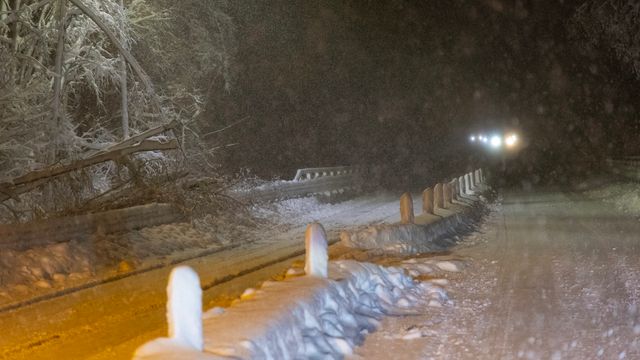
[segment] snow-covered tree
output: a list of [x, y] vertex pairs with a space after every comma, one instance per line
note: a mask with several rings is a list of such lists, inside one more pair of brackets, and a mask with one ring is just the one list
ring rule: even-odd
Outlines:
[[[230, 65], [233, 55], [233, 22], [219, 7], [224, 3], [203, 3], [195, 1], [180, 3], [143, 0], [0, 0], [0, 103], [0, 183], [11, 184], [12, 179], [37, 169], [86, 157], [108, 148], [117, 142], [156, 126], [173, 122], [184, 125], [179, 138], [184, 152], [193, 149], [202, 153], [197, 122], [205, 104], [203, 84], [211, 83], [213, 76], [221, 74], [226, 87], [231, 85]], [[4, 202], [5, 207], [23, 209], [26, 218], [32, 217], [33, 206], [42, 207], [42, 213], [54, 211], [108, 190], [121, 177], [117, 167], [112, 163], [105, 163], [61, 178], [46, 186], [37, 188], [18, 206], [16, 194], [7, 194], [15, 199]], [[176, 160], [159, 153], [141, 160], [157, 165], [142, 167], [146, 172], [158, 170], [157, 164], [167, 161], [174, 165]], [[197, 4], [200, 8], [200, 20], [190, 23], [185, 15]], [[191, 66], [195, 61], [201, 66], [197, 70]], [[195, 59], [188, 63], [181, 62], [184, 58]]]

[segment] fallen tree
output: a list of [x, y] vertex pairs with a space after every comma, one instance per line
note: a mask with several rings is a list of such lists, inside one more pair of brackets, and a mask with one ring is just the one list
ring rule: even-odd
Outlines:
[[112, 146], [102, 151], [100, 151], [86, 158], [73, 161], [66, 164], [58, 164], [33, 171], [13, 179], [11, 181], [0, 184], [0, 202], [10, 199], [20, 201], [18, 195], [32, 190], [46, 183], [54, 177], [108, 161], [119, 161], [125, 157], [139, 152], [150, 151], [161, 151], [178, 149], [178, 141], [174, 139], [164, 142], [147, 139], [151, 137], [173, 129], [177, 125], [177, 121], [172, 123], [154, 128]]

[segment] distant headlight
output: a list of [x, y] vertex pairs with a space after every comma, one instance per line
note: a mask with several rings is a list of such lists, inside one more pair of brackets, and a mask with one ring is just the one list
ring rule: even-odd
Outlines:
[[502, 143], [502, 138], [499, 136], [495, 135], [491, 138], [490, 143], [491, 147], [496, 148], [497, 148], [501, 147]]

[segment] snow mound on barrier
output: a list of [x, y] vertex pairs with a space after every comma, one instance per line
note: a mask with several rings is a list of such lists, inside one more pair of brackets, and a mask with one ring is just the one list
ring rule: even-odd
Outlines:
[[361, 231], [352, 233], [343, 232], [340, 237], [343, 244], [349, 247], [379, 252], [405, 255], [443, 250], [454, 244], [454, 239], [456, 235], [471, 228], [472, 220], [467, 214], [454, 214], [438, 221], [427, 225], [404, 224], [396, 225], [385, 225], [373, 226]]
[[333, 280], [307, 276], [291, 278], [280, 282], [268, 282], [250, 297], [236, 302], [223, 312], [219, 307], [204, 313], [205, 353], [236, 358], [284, 359], [301, 358], [339, 358], [352, 353], [353, 348], [362, 343], [366, 335], [376, 329], [381, 318], [386, 315], [396, 315], [413, 314], [417, 305], [433, 303], [444, 304], [448, 301], [446, 292], [438, 286], [427, 283], [419, 283], [404, 274], [403, 269], [345, 260], [330, 263], [329, 275]]

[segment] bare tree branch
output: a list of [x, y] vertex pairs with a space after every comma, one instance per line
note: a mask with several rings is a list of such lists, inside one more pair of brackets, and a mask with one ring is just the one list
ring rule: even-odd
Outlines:
[[74, 161], [68, 164], [64, 164], [56, 165], [28, 173], [13, 180], [11, 184], [4, 184], [0, 185], [0, 202], [13, 198], [18, 194], [28, 191], [42, 184], [52, 178], [69, 172], [108, 161], [115, 161], [126, 156], [134, 153], [146, 151], [169, 150], [178, 149], [178, 144], [177, 140], [173, 139], [168, 142], [162, 142], [145, 140], [135, 145], [101, 153], [88, 158]]

